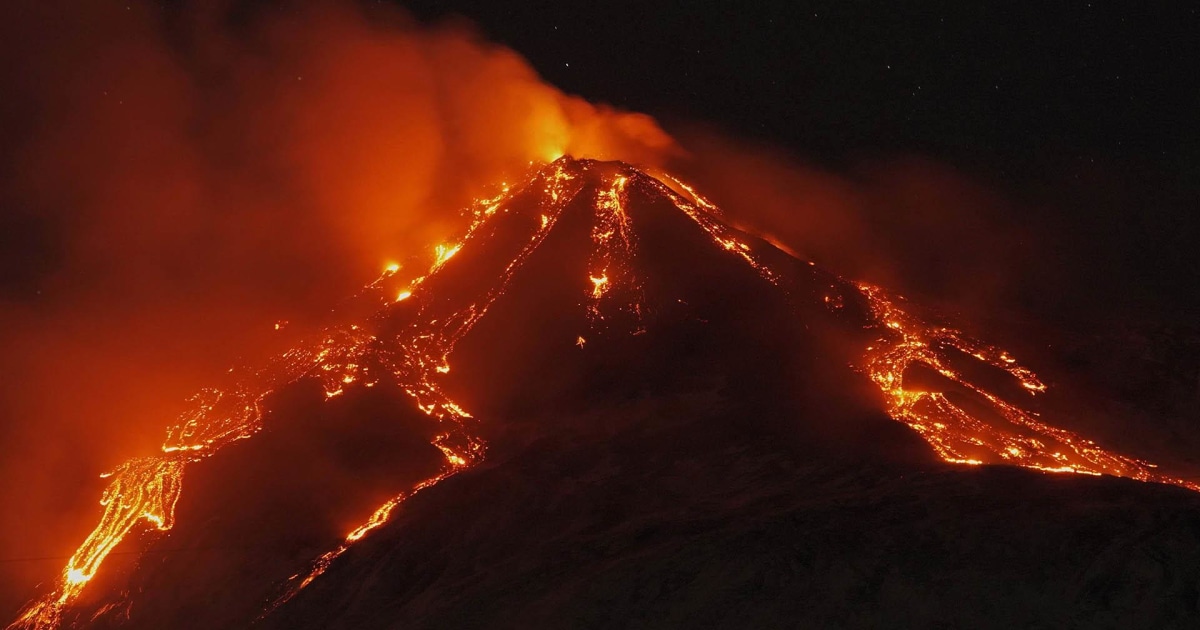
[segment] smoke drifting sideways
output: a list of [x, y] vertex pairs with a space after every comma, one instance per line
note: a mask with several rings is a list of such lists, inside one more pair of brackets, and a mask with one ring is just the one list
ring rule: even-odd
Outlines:
[[803, 159], [777, 148], [735, 139], [708, 126], [691, 123], [675, 131], [692, 157], [682, 170], [689, 181], [702, 183], [705, 192], [742, 228], [762, 235], [802, 258], [812, 260], [850, 278], [868, 281], [956, 311], [979, 314], [1018, 297], [1037, 275], [1045, 283], [1060, 281], [1039, 254], [1046, 232], [1026, 221], [1033, 212], [979, 177], [932, 158], [913, 154], [878, 155], [862, 159], [837, 170]]
[[52, 576], [91, 526], [103, 481], [96, 476], [132, 455], [154, 452], [185, 399], [242, 357], [250, 361], [269, 343], [277, 320], [312, 323], [391, 262], [427, 264], [431, 247], [463, 224], [457, 210], [525, 172], [530, 162], [552, 159], [565, 152], [651, 162], [673, 151], [672, 141], [650, 118], [590, 104], [543, 83], [527, 63], [512, 51], [486, 43], [467, 25], [420, 26], [397, 10], [329, 4], [289, 10], [206, 3], [165, 9], [157, 3], [80, 3], [30, 1], [9, 8], [4, 24], [0, 145], [5, 168], [0, 334], [3, 350], [0, 390], [0, 505], [0, 558], [4, 558], [0, 593], [27, 596], [30, 583]]
[[393, 262], [423, 267], [435, 246], [466, 224], [457, 210], [520, 176], [530, 165], [568, 153], [678, 172], [729, 211], [731, 219], [843, 274], [897, 288], [944, 296], [958, 306], [992, 304], [1036, 268], [1027, 254], [1038, 245], [1029, 229], [1003, 218], [1012, 210], [1002, 197], [943, 165], [920, 159], [894, 160], [842, 174], [800, 164], [783, 153], [683, 124], [670, 136], [652, 119], [572, 97], [545, 83], [518, 53], [486, 42], [467, 24], [421, 25], [395, 8], [319, 4], [302, 9], [207, 3], [181, 5], [43, 2], [22, 1], [0, 27], [0, 50], [12, 63], [0, 65], [1, 200], [6, 210], [0, 221], [0, 433], [0, 559], [22, 560], [0, 563], [0, 612], [19, 606], [33, 582], [51, 578], [93, 525], [104, 472], [128, 457], [155, 451], [186, 398], [237, 362], [253, 363], [284, 336], [320, 324], [330, 308]]

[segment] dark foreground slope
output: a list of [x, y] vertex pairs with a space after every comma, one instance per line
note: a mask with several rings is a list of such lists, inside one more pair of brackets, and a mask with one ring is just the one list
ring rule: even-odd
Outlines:
[[[153, 540], [140, 560], [106, 566], [99, 583], [69, 616], [67, 625], [178, 630], [223, 627], [306, 628], [613, 627], [1196, 627], [1200, 616], [1200, 495], [1177, 488], [1118, 479], [941, 464], [925, 440], [887, 415], [880, 390], [849, 364], [873, 337], [869, 310], [849, 293], [829, 308], [844, 282], [745, 234], [711, 232], [680, 209], [662, 184], [625, 165], [563, 159], [508, 196], [449, 260], [410, 294], [361, 323], [377, 346], [415, 366], [418, 378], [324, 394], [309, 377], [266, 398], [265, 430], [189, 467], [171, 535]], [[473, 415], [463, 428], [488, 446], [485, 457], [402, 503], [389, 522], [356, 543], [303, 591], [273, 611], [269, 604], [379, 505], [446, 468], [445, 454], [432, 445], [452, 422], [419, 412], [404, 391], [415, 384], [436, 386]], [[770, 279], [738, 252], [749, 250], [772, 265]]]
[[[1112, 478], [1045, 475], [1012, 468], [960, 468], [875, 465], [799, 457], [775, 444], [720, 430], [697, 430], [721, 419], [704, 414], [709, 401], [697, 398], [647, 401], [613, 416], [592, 416], [589, 421], [632, 423], [617, 436], [578, 435], [533, 443], [522, 455], [469, 472], [408, 504], [404, 513], [264, 624], [271, 629], [327, 628], [568, 627], [581, 628], [774, 627], [921, 628], [1194, 627], [1200, 616], [1200, 501], [1192, 492]], [[695, 420], [672, 424], [682, 411]]]
[[[593, 327], [583, 317], [584, 260], [572, 256], [586, 239], [585, 211], [570, 212], [456, 354], [459, 395], [490, 419], [480, 427], [494, 446], [487, 462], [413, 499], [387, 527], [349, 552], [327, 575], [263, 622], [268, 628], [623, 627], [1194, 627], [1200, 617], [1200, 496], [1185, 490], [1118, 479], [942, 465], [912, 432], [883, 415], [877, 393], [840, 355], [830, 326], [853, 326], [853, 313], [831, 324], [827, 309], [814, 307], [825, 280], [802, 267], [785, 278], [790, 304], [739, 261], [715, 251], [709, 238], [652, 194], [639, 199], [631, 192], [630, 213], [639, 228], [637, 261], [646, 307], [645, 335]], [[583, 349], [571, 344], [577, 333], [590, 339]]]

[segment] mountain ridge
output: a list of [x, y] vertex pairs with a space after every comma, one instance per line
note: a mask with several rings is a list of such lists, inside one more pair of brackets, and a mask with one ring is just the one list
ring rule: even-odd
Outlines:
[[[659, 179], [626, 164], [564, 158], [535, 170], [527, 181], [475, 206], [463, 239], [439, 245], [428, 273], [403, 278], [394, 267], [366, 287], [364, 300], [377, 306], [372, 315], [326, 331], [234, 381], [229, 388], [204, 390], [168, 435], [162, 454], [117, 473], [101, 525], [65, 570], [58, 589], [28, 609], [17, 626], [209, 627], [235, 625], [260, 610], [267, 625], [313, 606], [305, 591], [319, 585], [363, 543], [392, 528], [388, 522], [417, 499], [424, 504], [489, 471], [507, 470], [560, 435], [574, 436], [552, 460], [620, 440], [622, 457], [670, 457], [626, 471], [632, 485], [655, 486], [655, 469], [687, 487], [670, 456], [700, 472], [749, 452], [802, 472], [809, 461], [859, 470], [945, 470], [938, 459], [961, 464], [1006, 463], [1052, 472], [1104, 473], [1197, 488], [1041, 420], [1030, 401], [1046, 387], [1004, 351], [944, 326], [927, 324], [881, 288], [849, 282], [722, 222], [718, 209], [685, 184], [663, 174]], [[166, 553], [103, 578], [106, 586], [79, 598], [107, 555], [133, 533], [175, 528], [178, 515], [194, 515], [173, 532], [196, 541], [245, 515], [228, 539], [271, 541], [276, 532], [261, 526], [292, 527], [295, 540], [268, 557], [206, 560]], [[368, 417], [340, 456], [277, 427], [312, 413], [287, 402], [293, 395], [308, 403], [326, 399], [334, 417], [350, 408]], [[363, 479], [313, 477], [305, 469], [356, 470], [355, 451], [369, 452], [371, 443], [392, 445], [423, 465], [388, 467], [385, 456], [369, 475], [370, 491], [346, 493]], [[239, 466], [219, 464], [240, 453], [251, 461], [263, 456], [263, 485], [252, 506], [237, 504]], [[415, 441], [377, 428], [398, 416], [422, 436]], [[311, 432], [327, 437], [351, 424], [343, 420], [310, 419]], [[330, 509], [349, 535], [287, 516], [291, 509], [320, 524]], [[872, 484], [859, 480], [843, 491], [854, 501], [871, 500]], [[339, 493], [359, 497], [337, 509], [310, 500], [312, 496], [338, 497]], [[635, 423], [626, 416], [645, 405], [667, 406]], [[183, 469], [209, 491], [188, 497]], [[263, 570], [253, 586], [227, 576]], [[289, 439], [304, 461], [270, 444]], [[517, 500], [510, 519], [538, 512]], [[589, 472], [567, 464], [567, 481]], [[944, 491], [962, 493], [963, 483], [953, 481]], [[547, 493], [558, 497], [564, 490], [549, 481]], [[691, 443], [695, 455], [675, 447]]]

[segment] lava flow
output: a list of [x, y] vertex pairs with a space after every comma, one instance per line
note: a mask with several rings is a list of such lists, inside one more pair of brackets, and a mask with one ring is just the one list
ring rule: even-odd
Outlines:
[[[478, 202], [469, 228], [460, 243], [437, 245], [434, 262], [426, 275], [417, 278], [367, 322], [328, 329], [313, 342], [300, 345], [277, 356], [262, 369], [250, 371], [228, 389], [207, 388], [194, 396], [177, 424], [170, 428], [160, 456], [132, 459], [116, 469], [100, 503], [105, 509], [98, 525], [70, 559], [50, 593], [30, 604], [8, 628], [54, 629], [61, 624], [64, 611], [74, 603], [112, 550], [140, 525], [164, 532], [171, 528], [186, 466], [237, 440], [249, 438], [261, 430], [263, 400], [274, 391], [303, 378], [317, 378], [329, 399], [341, 395], [349, 386], [373, 387], [386, 377], [409, 395], [423, 413], [448, 424], [448, 430], [435, 437], [434, 444], [445, 455], [445, 469], [381, 505], [368, 521], [348, 534], [342, 545], [317, 559], [308, 572], [295, 575], [277, 605], [288, 599], [322, 573], [337, 556], [385, 520], [402, 500], [477, 462], [484, 454], [485, 444], [471, 433], [467, 424], [472, 416], [442, 392], [436, 378], [449, 371], [448, 358], [457, 342], [474, 326], [504, 289], [514, 273], [551, 230], [558, 216], [579, 190], [573, 176], [561, 165], [536, 173], [525, 186], [544, 182], [543, 220], [524, 249], [503, 271], [495, 285], [480, 298], [448, 316], [432, 315], [431, 301], [422, 301], [417, 313], [402, 331], [385, 339], [367, 331], [373, 324], [390, 316], [394, 304], [413, 296], [471, 239], [489, 218], [509, 212], [506, 203], [516, 191], [508, 190], [495, 199]], [[390, 264], [382, 276], [365, 287], [375, 291], [400, 268]]]
[[635, 239], [631, 217], [626, 210], [628, 177], [624, 175], [615, 175], [608, 182], [608, 187], [598, 189], [594, 205], [594, 222], [591, 234], [594, 247], [589, 264], [589, 279], [591, 286], [587, 311], [594, 328], [606, 319], [601, 306], [603, 297], [625, 292], [629, 300], [618, 308], [632, 317], [634, 330], [638, 332], [644, 332], [641, 323], [644, 297], [633, 267], [633, 260], [635, 253]]
[[[864, 283], [853, 283], [829, 274], [837, 299], [827, 296], [823, 300], [834, 311], [845, 304], [841, 295], [856, 295], [867, 302], [871, 326], [879, 331], [879, 337], [856, 363], [884, 393], [889, 416], [913, 429], [947, 462], [962, 464], [1009, 464], [1048, 472], [1122, 476], [1142, 481], [1177, 485], [1200, 493], [1200, 484], [1158, 472], [1152, 463], [1107, 451], [1091, 440], [1037, 420], [1036, 414], [1002, 398], [950, 367], [953, 352], [1009, 374], [1029, 396], [1044, 392], [1046, 387], [1033, 372], [1019, 365], [1009, 353], [968, 337], [956, 329], [929, 324], [903, 310], [883, 289]], [[671, 196], [677, 207], [701, 226], [718, 246], [737, 255], [767, 281], [779, 287], [782, 274], [755, 254], [755, 249], [718, 218], [719, 209], [685, 183], [666, 176], [692, 199], [687, 199], [657, 181], [660, 191]], [[931, 370], [965, 391], [975, 395], [984, 411], [970, 411], [943, 392], [905, 386], [905, 375], [916, 366]]]
[[[1105, 474], [1152, 482], [1172, 484], [1200, 492], [1200, 484], [1158, 473], [1154, 464], [1105, 450], [1091, 440], [1037, 420], [1036, 415], [983, 388], [950, 365], [952, 351], [1007, 373], [1031, 396], [1045, 391], [1046, 386], [1005, 351], [974, 340], [955, 329], [930, 325], [904, 311], [880, 288], [861, 283], [856, 286], [868, 303], [882, 335], [867, 351], [863, 367], [886, 396], [889, 414], [919, 433], [945, 461], [967, 464], [1010, 464], [1051, 472]], [[905, 387], [905, 374], [917, 365], [933, 371], [976, 397], [977, 402], [998, 416], [1003, 422], [989, 421], [982, 413], [972, 413], [942, 392]]]
[[[1071, 432], [1051, 426], [957, 367], [973, 361], [1014, 381], [1019, 395], [1039, 395], [1046, 386], [1005, 351], [971, 339], [955, 329], [927, 324], [901, 307], [898, 300], [875, 286], [847, 282], [728, 226], [717, 207], [686, 184], [664, 175], [660, 180], [625, 164], [603, 164], [564, 157], [535, 171], [523, 184], [476, 205], [462, 239], [437, 246], [429, 272], [384, 297], [383, 293], [400, 269], [393, 264], [364, 290], [381, 301], [379, 310], [360, 321], [332, 328], [270, 360], [264, 367], [238, 374], [229, 388], [201, 390], [169, 432], [159, 455], [130, 460], [115, 470], [100, 503], [105, 508], [99, 522], [62, 571], [53, 589], [24, 610], [10, 628], [55, 628], [112, 551], [131, 531], [169, 531], [187, 465], [261, 431], [266, 396], [301, 379], [319, 379], [327, 398], [338, 397], [352, 387], [374, 387], [385, 379], [407, 393], [421, 411], [445, 425], [432, 442], [446, 457], [442, 470], [385, 502], [337, 546], [291, 577], [265, 615], [307, 587], [359, 540], [388, 521], [402, 501], [481, 461], [486, 445], [472, 428], [473, 417], [442, 390], [439, 378], [451, 371], [450, 359], [455, 348], [505, 292], [517, 272], [548, 237], [588, 181], [600, 180], [591, 203], [591, 247], [586, 278], [579, 278], [588, 320], [594, 332], [617, 316], [630, 319], [629, 333], [646, 334], [647, 296], [638, 275], [635, 222], [628, 209], [630, 191], [667, 201], [703, 231], [719, 250], [745, 264], [794, 303], [801, 298], [787, 287], [797, 268], [820, 274], [834, 295], [823, 298], [835, 318], [852, 298], [866, 304], [862, 316], [874, 337], [855, 364], [883, 393], [888, 414], [916, 431], [944, 461], [965, 464], [1009, 464], [1045, 471], [1119, 476], [1200, 490], [1200, 485], [1159, 473], [1151, 463], [1113, 453]], [[500, 217], [509, 217], [529, 233], [514, 255], [502, 262], [480, 291], [459, 304], [438, 293], [437, 278], [457, 254], [495, 233], [487, 228]], [[911, 372], [919, 367], [942, 379], [944, 391], [913, 386]], [[536, 198], [534, 213], [516, 212], [513, 200], [520, 193]], [[590, 341], [581, 335], [574, 341], [581, 349]]]

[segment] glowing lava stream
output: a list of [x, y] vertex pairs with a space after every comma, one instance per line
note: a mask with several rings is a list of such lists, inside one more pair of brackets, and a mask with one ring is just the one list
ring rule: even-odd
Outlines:
[[[578, 164], [566, 156], [538, 170], [524, 185], [476, 205], [470, 225], [461, 241], [437, 246], [429, 272], [413, 281], [366, 323], [329, 328], [317, 340], [282, 353], [262, 368], [240, 375], [229, 390], [204, 389], [190, 400], [190, 407], [169, 431], [160, 455], [130, 460], [114, 470], [100, 504], [105, 508], [99, 523], [67, 563], [50, 593], [30, 604], [9, 628], [55, 628], [113, 549], [138, 526], [154, 532], [171, 529], [186, 465], [261, 430], [263, 402], [272, 392], [306, 377], [320, 380], [327, 399], [339, 396], [352, 386], [373, 387], [385, 377], [409, 395], [421, 411], [447, 425], [432, 443], [446, 456], [443, 470], [380, 505], [366, 522], [348, 534], [339, 545], [290, 578], [266, 614], [307, 587], [356, 542], [386, 522], [404, 500], [481, 461], [486, 445], [469, 430], [470, 414], [441, 391], [437, 377], [450, 371], [449, 358], [455, 347], [505, 291], [517, 271], [550, 234], [566, 208], [583, 188], [582, 178], [568, 168]], [[827, 304], [840, 309], [842, 294], [862, 297], [878, 336], [857, 365], [884, 394], [888, 413], [920, 434], [945, 461], [968, 464], [1003, 463], [1046, 471], [1114, 475], [1200, 490], [1198, 484], [1160, 474], [1153, 464], [1109, 452], [1073, 433], [1042, 423], [1033, 413], [1001, 398], [951, 368], [955, 352], [1007, 373], [1031, 396], [1046, 387], [1006, 352], [974, 340], [953, 329], [929, 325], [904, 310], [880, 288], [837, 280], [832, 289], [841, 295]], [[633, 317], [633, 335], [645, 332], [642, 322], [644, 294], [633, 267], [635, 237], [627, 206], [627, 188], [634, 186], [665, 196], [721, 249], [735, 255], [765, 280], [786, 293], [783, 271], [766, 264], [751, 245], [719, 218], [719, 209], [684, 183], [667, 176], [685, 195], [632, 167], [621, 165], [617, 174], [604, 176], [604, 186], [596, 193], [586, 287], [587, 313], [594, 330], [617, 313], [603, 311], [606, 300], [621, 296], [619, 309]], [[543, 185], [531, 236], [481, 297], [445, 317], [435, 313], [420, 288], [470, 242], [493, 216], [509, 214], [512, 196], [539, 183]], [[907, 370], [918, 365], [940, 375], [994, 418], [986, 419], [967, 410], [946, 393], [905, 388]], [[382, 319], [410, 300], [417, 300], [415, 317], [396, 334], [383, 339], [367, 331], [367, 323]], [[390, 264], [382, 275], [364, 289], [378, 292], [400, 267]], [[580, 335], [575, 343], [583, 349], [587, 340]]]
[[[548, 167], [550, 171], [544, 192], [549, 201], [542, 210], [540, 225], [514, 259], [504, 268], [498, 281], [482, 298], [446, 320], [439, 335], [415, 335], [412, 342], [419, 351], [413, 354], [402, 354], [400, 358], [418, 357], [417, 370], [428, 374], [427, 360], [435, 356], [442, 359], [432, 370], [441, 373], [448, 371], [446, 360], [459, 340], [469, 332], [506, 288], [516, 272], [542, 243], [556, 224], [564, 209], [574, 198], [581, 186], [563, 167], [565, 162], [557, 161]], [[289, 580], [284, 593], [265, 611], [264, 616], [292, 598], [327, 570], [333, 561], [369, 532], [388, 521], [396, 506], [406, 499], [480, 460], [483, 454], [483, 443], [468, 435], [465, 453], [456, 451], [446, 444], [451, 435], [447, 434], [435, 439], [435, 446], [443, 450], [450, 468], [429, 479], [420, 482], [409, 491], [391, 499], [378, 508], [368, 521], [351, 532], [338, 547], [315, 560], [306, 572], [293, 575]], [[496, 212], [498, 205], [494, 204], [486, 209], [468, 232], [464, 242], [468, 241], [482, 221]], [[435, 391], [410, 391], [421, 410], [431, 414], [422, 397]], [[461, 417], [471, 417], [452, 403], [447, 401], [438, 403]], [[439, 249], [438, 268], [445, 262]], [[451, 255], [459, 249], [460, 245], [451, 251]]]
[[[1006, 352], [969, 338], [953, 328], [932, 326], [905, 312], [880, 288], [861, 283], [855, 286], [866, 299], [877, 322], [882, 322], [879, 339], [868, 350], [863, 368], [886, 396], [889, 414], [918, 432], [944, 460], [963, 464], [1006, 463], [1045, 471], [1120, 476], [1147, 482], [1173, 484], [1200, 492], [1200, 484], [1158, 473], [1155, 464], [1103, 450], [1099, 445], [1072, 432], [1045, 424], [1032, 413], [998, 397], [951, 367], [946, 348], [1008, 373], [1031, 396], [1045, 391], [1045, 385]], [[977, 397], [977, 401], [1006, 421], [1007, 425], [982, 420], [948, 398], [946, 393], [904, 387], [905, 373], [913, 366], [924, 366]]]
[[[948, 351], [954, 351], [1009, 374], [1029, 396], [1044, 392], [1046, 387], [1033, 372], [1021, 366], [1007, 352], [970, 338], [955, 329], [931, 325], [904, 311], [882, 289], [863, 283], [852, 283], [840, 280], [833, 290], [860, 295], [867, 303], [879, 337], [855, 367], [865, 372], [885, 396], [888, 415], [918, 432], [944, 461], [961, 464], [1009, 464], [1048, 472], [1122, 476], [1142, 481], [1177, 485], [1200, 493], [1200, 484], [1160, 473], [1152, 463], [1103, 450], [1098, 444], [1074, 433], [1042, 423], [1034, 413], [1005, 400], [951, 368]], [[735, 232], [717, 218], [720, 209], [681, 181], [664, 175], [689, 195], [690, 200], [654, 179], [650, 185], [672, 198], [675, 206], [706, 231], [717, 245], [737, 255], [764, 279], [781, 288], [780, 274], [756, 257], [752, 247], [738, 238]], [[932, 370], [963, 390], [1004, 423], [986, 420], [952, 401], [946, 393], [905, 388], [904, 374], [916, 365]], [[841, 300], [825, 299], [830, 308], [840, 308]]]
[[629, 177], [625, 175], [617, 175], [608, 178], [607, 187], [600, 188], [597, 192], [594, 204], [594, 218], [591, 236], [593, 247], [589, 262], [589, 283], [587, 313], [593, 329], [599, 328], [606, 318], [602, 306], [605, 297], [624, 292], [629, 302], [618, 307], [632, 317], [633, 333], [638, 334], [645, 331], [641, 324], [644, 297], [633, 267], [635, 243], [632, 221], [626, 209]]
[[[152, 529], [165, 532], [171, 528], [186, 465], [207, 456], [234, 441], [249, 438], [261, 430], [263, 401], [275, 390], [306, 377], [321, 381], [327, 399], [337, 397], [353, 384], [371, 388], [380, 382], [379, 370], [408, 394], [422, 412], [451, 426], [432, 442], [446, 457], [445, 469], [378, 507], [369, 520], [351, 532], [340, 546], [318, 558], [306, 573], [294, 575], [277, 605], [289, 599], [319, 576], [348, 547], [387, 520], [401, 501], [480, 461], [486, 445], [466, 429], [470, 414], [443, 394], [435, 378], [449, 371], [448, 358], [457, 342], [478, 322], [528, 257], [539, 246], [582, 185], [563, 167], [566, 162], [558, 162], [535, 173], [525, 186], [545, 180], [541, 224], [522, 251], [504, 269], [497, 283], [480, 299], [451, 316], [436, 321], [426, 316], [427, 304], [422, 304], [412, 323], [394, 338], [380, 339], [356, 324], [326, 330], [316, 342], [287, 350], [263, 367], [244, 375], [228, 390], [204, 389], [189, 401], [191, 406], [169, 430], [160, 456], [132, 459], [107, 475], [113, 477], [100, 502], [104, 509], [100, 522], [70, 559], [50, 592], [27, 606], [9, 628], [49, 630], [60, 626], [65, 611], [74, 603], [110, 553], [133, 530], [144, 522]], [[462, 248], [489, 218], [510, 211], [503, 203], [517, 192], [506, 189], [499, 197], [478, 203], [470, 226], [460, 243], [438, 246], [429, 273], [414, 280], [395, 302], [408, 298]], [[399, 271], [399, 265], [389, 265], [381, 277], [366, 286], [371, 290]], [[383, 367], [372, 371], [372, 362]]]

